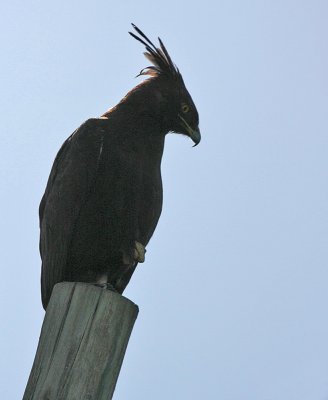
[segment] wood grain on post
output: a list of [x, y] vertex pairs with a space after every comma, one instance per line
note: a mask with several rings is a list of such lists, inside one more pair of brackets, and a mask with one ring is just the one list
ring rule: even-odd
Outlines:
[[107, 400], [112, 398], [118, 376], [132, 329], [138, 313], [138, 307], [128, 299], [116, 293], [89, 284], [65, 282], [55, 285], [42, 327], [37, 351], [32, 369], [24, 395], [23, 400]]

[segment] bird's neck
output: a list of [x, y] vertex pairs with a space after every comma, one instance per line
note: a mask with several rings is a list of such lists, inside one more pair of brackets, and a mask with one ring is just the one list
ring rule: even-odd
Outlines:
[[141, 130], [150, 134], [155, 135], [164, 135], [169, 132], [169, 127], [167, 126], [165, 113], [161, 108], [161, 104], [160, 99], [162, 95], [160, 90], [161, 86], [158, 80], [160, 78], [151, 78], [144, 81], [129, 92], [127, 94], [117, 105], [103, 114], [103, 116], [113, 120], [119, 121], [121, 127], [120, 131], [123, 131], [123, 127], [128, 130], [128, 132]]
[[165, 135], [168, 131], [163, 122], [163, 119], [152, 98], [154, 91], [149, 86], [147, 81], [127, 94], [124, 99], [114, 107], [101, 116], [108, 119], [108, 127], [112, 135], [115, 135], [115, 141], [121, 148], [133, 153], [144, 154], [147, 163], [159, 167], [161, 162], [164, 146]]

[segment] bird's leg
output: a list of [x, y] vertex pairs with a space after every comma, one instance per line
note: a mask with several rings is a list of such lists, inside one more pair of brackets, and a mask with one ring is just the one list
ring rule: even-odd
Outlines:
[[137, 262], [143, 263], [145, 260], [145, 256], [146, 250], [145, 248], [140, 242], [136, 241], [135, 242], [134, 257]]
[[135, 241], [132, 255], [129, 254], [124, 252], [123, 255], [123, 264], [127, 265], [132, 264], [136, 262], [143, 263], [145, 260], [145, 256], [146, 250], [144, 246], [144, 245], [137, 241]]
[[100, 288], [113, 291], [113, 292], [117, 292], [117, 291], [113, 285], [109, 283], [94, 283], [94, 286], [100, 287]]
[[105, 289], [110, 290], [116, 292], [118, 292], [117, 291], [114, 286], [110, 283], [108, 281], [108, 275], [106, 274], [102, 274], [104, 275], [99, 276], [97, 280], [98, 281], [93, 284], [96, 286]]

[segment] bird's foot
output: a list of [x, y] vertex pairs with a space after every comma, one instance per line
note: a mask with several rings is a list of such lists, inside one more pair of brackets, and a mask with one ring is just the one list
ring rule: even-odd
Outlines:
[[109, 283], [94, 283], [94, 286], [96, 286], [104, 289], [114, 291], [112, 292], [117, 292], [117, 291], [113, 285]]
[[123, 256], [123, 264], [128, 265], [133, 264], [136, 262], [143, 263], [145, 260], [145, 256], [146, 250], [144, 246], [144, 245], [137, 241], [135, 241], [135, 246], [131, 255], [124, 253]]
[[137, 262], [143, 263], [145, 260], [145, 256], [146, 250], [145, 248], [140, 242], [136, 241], [135, 242], [134, 257]]

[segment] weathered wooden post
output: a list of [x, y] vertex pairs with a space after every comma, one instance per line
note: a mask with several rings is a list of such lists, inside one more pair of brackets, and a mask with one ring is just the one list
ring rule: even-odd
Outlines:
[[43, 324], [36, 355], [24, 395], [23, 400], [108, 400], [112, 398], [118, 376], [131, 332], [138, 313], [138, 307], [128, 299], [116, 293], [89, 284], [65, 282], [55, 285]]

